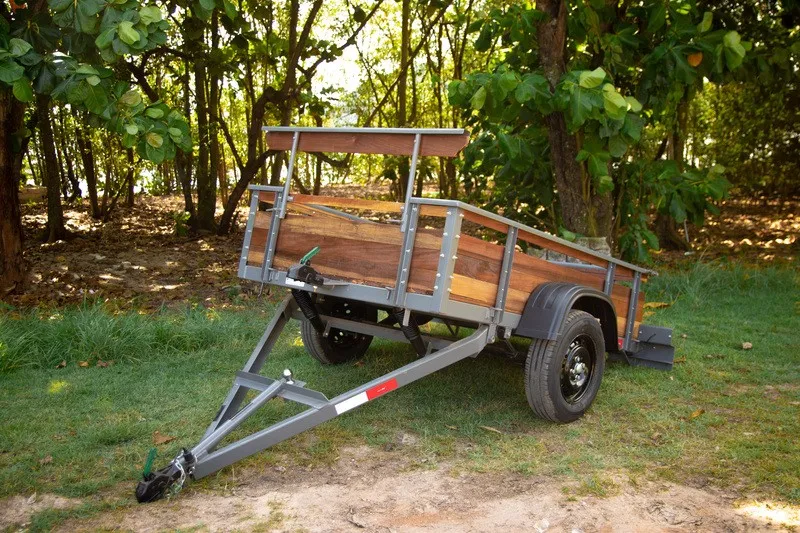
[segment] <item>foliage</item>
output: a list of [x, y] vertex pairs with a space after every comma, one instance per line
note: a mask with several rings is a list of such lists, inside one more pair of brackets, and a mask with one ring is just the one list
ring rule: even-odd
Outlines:
[[[506, 10], [494, 9], [488, 18], [470, 28], [477, 34], [475, 45], [478, 50], [500, 45], [504, 53], [490, 72], [478, 72], [449, 84], [449, 102], [464, 109], [463, 116], [479, 133], [478, 141], [467, 149], [464, 171], [467, 176], [491, 175], [498, 195], [522, 182], [520, 202], [530, 206], [523, 214], [531, 222], [539, 222], [535, 214], [550, 204], [554, 184], [547, 171], [550, 148], [543, 124], [552, 113], [563, 113], [570, 133], [578, 137], [578, 158], [584, 173], [584, 194], [616, 192], [617, 212], [625, 218], [617, 221], [619, 242], [625, 256], [646, 260], [646, 247], [657, 247], [656, 237], [647, 230], [648, 215], [655, 210], [681, 220], [690, 212], [695, 222], [702, 222], [702, 212], [724, 193], [724, 182], [713, 172], [710, 188], [706, 183], [709, 173], [694, 169], [681, 173], [682, 161], [665, 176], [662, 162], [653, 162], [653, 170], [632, 172], [627, 169], [637, 154], [630, 149], [641, 142], [643, 129], [664, 125], [673, 128], [677, 104], [691, 94], [704, 77], [722, 82], [741, 64], [750, 45], [733, 29], [715, 28], [712, 12], [701, 12], [692, 1], [672, 3], [657, 1], [642, 5], [620, 6], [599, 2], [572, 5], [568, 20], [567, 71], [552, 87], [545, 76], [536, 44], [537, 26], [546, 15], [526, 5], [515, 5]], [[636, 197], [647, 201], [630, 202], [631, 195], [618, 193], [629, 188], [627, 181], [632, 174], [655, 176]], [[555, 227], [560, 223], [557, 218], [546, 221], [546, 226]], [[533, 185], [531, 176], [539, 176], [539, 184]]]
[[107, 3], [100, 0], [49, 0], [47, 9], [16, 9], [10, 19], [0, 17], [0, 82], [11, 88], [15, 97], [22, 102], [32, 101], [35, 94], [48, 95], [75, 108], [88, 111], [94, 125], [103, 125], [122, 136], [124, 147], [135, 147], [141, 157], [157, 162], [174, 157], [176, 148], [188, 150], [192, 147], [188, 124], [180, 115], [161, 102], [145, 103], [139, 91], [115, 73], [114, 66], [127, 56], [138, 55], [166, 42], [169, 23], [163, 19], [160, 8], [133, 0], [117, 0]]

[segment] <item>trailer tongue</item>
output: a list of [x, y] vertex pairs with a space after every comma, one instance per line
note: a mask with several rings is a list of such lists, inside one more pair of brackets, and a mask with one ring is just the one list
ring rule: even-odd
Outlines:
[[[283, 187], [251, 186], [252, 198], [239, 268], [241, 278], [290, 289], [228, 394], [199, 444], [183, 450], [165, 468], [152, 472], [147, 468], [135, 491], [138, 502], [149, 502], [178, 492], [188, 478], [199, 479], [465, 358], [475, 357], [494, 342], [502, 347], [511, 335], [531, 339], [525, 370], [526, 395], [534, 413], [546, 419], [564, 423], [577, 419], [589, 408], [600, 386], [607, 353], [611, 359], [668, 370], [674, 360], [670, 329], [641, 325], [643, 293], [640, 286], [651, 272], [458, 201], [412, 197], [410, 185], [404, 203], [290, 194], [290, 179]], [[308, 387], [287, 369], [278, 380], [259, 374], [279, 336], [291, 318], [300, 320], [302, 340], [310, 354], [324, 364], [342, 363], [362, 357], [374, 336], [411, 343], [419, 359], [332, 399]], [[395, 154], [412, 156], [408, 184], [413, 184], [420, 155], [453, 157], [469, 139], [463, 130], [349, 128], [265, 128], [271, 149], [291, 149], [286, 176], [292, 176], [297, 151]], [[305, 405], [306, 410], [220, 448], [220, 443], [269, 400], [278, 397]], [[581, 262], [551, 262], [516, 251], [519, 241], [573, 258]], [[488, 228], [506, 235], [504, 245], [490, 243], [464, 233], [465, 225]], [[446, 325], [454, 335], [442, 337], [423, 334], [419, 326], [433, 319]], [[401, 215], [397, 224], [376, 222], [352, 214], [364, 212]], [[473, 332], [464, 338], [456, 334], [460, 326]], [[257, 394], [243, 407], [249, 391]]]

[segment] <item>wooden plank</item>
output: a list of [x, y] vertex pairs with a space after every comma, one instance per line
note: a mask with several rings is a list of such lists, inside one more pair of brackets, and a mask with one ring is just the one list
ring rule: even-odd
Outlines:
[[[304, 152], [354, 153], [396, 155], [412, 155], [415, 135], [412, 133], [406, 134], [335, 132], [302, 132], [299, 137], [298, 150]], [[420, 156], [432, 156], [455, 157], [469, 140], [469, 133], [459, 134], [421, 134]], [[291, 150], [294, 132], [267, 132], [267, 142], [270, 149], [277, 150]]]
[[[308, 209], [308, 215], [289, 213], [282, 222], [274, 264], [276, 268], [286, 268], [294, 264], [312, 247], [320, 245], [321, 251], [313, 260], [314, 267], [324, 276], [382, 287], [394, 287], [403, 237], [396, 226], [348, 219]], [[450, 296], [452, 300], [490, 307], [495, 303], [504, 247], [466, 235], [460, 237]], [[522, 312], [531, 292], [541, 283], [557, 280], [568, 281], [602, 290], [605, 278], [602, 271], [584, 270], [551, 263], [519, 252], [515, 257], [505, 309], [518, 314]], [[434, 286], [442, 239], [442, 229], [425, 229], [417, 231], [409, 279], [409, 292], [431, 294]], [[259, 267], [263, 259], [271, 213], [258, 212], [253, 228], [248, 264]], [[623, 335], [630, 289], [616, 283], [611, 298], [617, 312]], [[643, 308], [640, 304], [637, 320], [637, 330]]]
[[[607, 268], [609, 263], [608, 261], [585, 252], [568, 247], [557, 242], [524, 230], [520, 229], [518, 233], [519, 238], [531, 244], [569, 256], [603, 268]], [[486, 216], [470, 211], [465, 210], [464, 213], [466, 220], [500, 232], [507, 233], [509, 225]], [[632, 271], [628, 268], [618, 264], [615, 269], [619, 276], [632, 277]]]

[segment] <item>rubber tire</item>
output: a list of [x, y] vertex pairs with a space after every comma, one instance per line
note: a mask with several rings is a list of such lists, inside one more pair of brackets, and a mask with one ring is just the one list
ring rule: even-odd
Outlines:
[[[360, 334], [359, 339], [355, 345], [345, 349], [336, 346], [315, 329], [308, 320], [301, 320], [301, 339], [309, 354], [323, 364], [328, 365], [341, 364], [359, 359], [366, 353], [374, 337]], [[350, 315], [350, 317], [357, 319], [377, 322], [378, 309], [357, 302], [358, 306], [353, 308], [358, 309], [357, 315]], [[328, 301], [320, 305], [320, 313], [325, 314], [329, 313], [332, 305], [339, 302]], [[337, 330], [331, 329], [329, 335]]]
[[[602, 379], [605, 363], [605, 344], [599, 321], [589, 313], [577, 310], [571, 310], [563, 324], [557, 340], [534, 339], [529, 349], [525, 367], [525, 387], [528, 403], [538, 417], [555, 422], [566, 423], [579, 419], [591, 405], [597, 395]], [[570, 404], [565, 400], [561, 391], [561, 368], [563, 359], [573, 341], [580, 335], [587, 335], [594, 345], [595, 364], [590, 376], [586, 390], [576, 404]]]

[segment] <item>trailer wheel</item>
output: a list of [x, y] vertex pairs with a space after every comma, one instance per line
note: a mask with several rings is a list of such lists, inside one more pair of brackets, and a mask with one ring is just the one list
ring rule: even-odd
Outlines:
[[581, 417], [595, 399], [601, 382], [605, 364], [605, 345], [600, 324], [594, 316], [583, 311], [571, 310], [561, 328], [561, 332], [556, 340], [534, 339], [529, 349], [525, 369], [525, 385], [528, 402], [536, 415], [547, 420], [564, 423], [571, 422]]
[[[301, 320], [301, 338], [308, 353], [323, 364], [339, 364], [362, 358], [374, 337], [330, 327], [327, 338], [316, 330], [308, 320]], [[327, 298], [323, 301], [318, 302], [321, 313], [329, 316], [377, 322], [377, 309], [359, 302], [339, 299]]]

